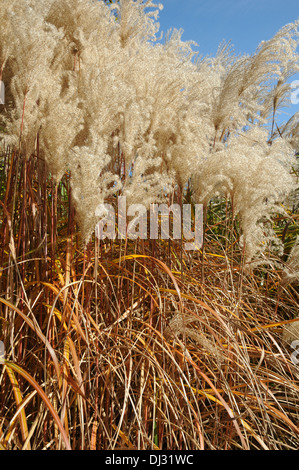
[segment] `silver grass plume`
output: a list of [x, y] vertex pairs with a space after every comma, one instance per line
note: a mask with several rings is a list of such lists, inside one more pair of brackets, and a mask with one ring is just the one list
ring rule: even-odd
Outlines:
[[218, 194], [228, 194], [234, 201], [235, 215], [240, 215], [244, 241], [249, 261], [278, 243], [271, 226], [272, 214], [283, 209], [281, 203], [294, 188], [294, 180], [290, 175], [298, 140], [297, 120], [290, 120], [283, 132], [276, 132], [275, 120], [280, 106], [289, 100], [291, 90], [287, 80], [298, 71], [298, 21], [286, 26], [271, 39], [260, 44], [254, 54], [236, 57], [230, 46], [221, 46], [215, 58], [196, 58], [192, 42], [181, 41], [182, 31], [170, 31], [163, 43], [157, 41], [159, 31], [158, 14], [162, 6], [149, 0], [123, 0], [110, 6], [101, 1], [89, 0], [27, 0], [20, 1], [2, 0], [0, 14], [0, 68], [6, 88], [6, 105], [0, 108], [1, 121], [5, 124], [5, 141], [13, 143], [28, 157], [35, 152], [38, 138], [40, 153], [44, 156], [51, 174], [59, 181], [65, 171], [70, 171], [74, 201], [85, 241], [92, 235], [96, 222], [96, 207], [115, 190], [128, 197], [130, 203], [155, 202], [177, 185], [182, 189], [191, 178], [194, 192], [194, 202], [205, 203]]

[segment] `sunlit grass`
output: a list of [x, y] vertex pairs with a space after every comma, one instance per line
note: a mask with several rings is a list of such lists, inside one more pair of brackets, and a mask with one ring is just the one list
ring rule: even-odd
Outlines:
[[[281, 271], [266, 264], [253, 272], [248, 271], [238, 244], [239, 232], [238, 223], [227, 217], [228, 202], [221, 201], [208, 209], [204, 248], [202, 252], [185, 252], [179, 240], [109, 241], [92, 240], [86, 247], [82, 246], [72, 206], [68, 174], [58, 186], [47, 175], [43, 160], [33, 157], [26, 161], [18, 154], [7, 151], [1, 156], [0, 191], [0, 338], [5, 344], [6, 362], [0, 366], [0, 448], [5, 449], [214, 449], [298, 449], [298, 428], [299, 369], [291, 360], [292, 347], [283, 339], [283, 326], [298, 316], [298, 290], [296, 285], [280, 285]], [[278, 228], [290, 245], [298, 232], [298, 217], [295, 212], [292, 216], [291, 232], [284, 232], [287, 222], [280, 219]]]

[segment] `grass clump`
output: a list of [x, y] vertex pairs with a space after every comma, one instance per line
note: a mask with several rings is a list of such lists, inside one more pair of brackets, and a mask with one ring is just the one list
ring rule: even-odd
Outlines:
[[[34, 158], [27, 160], [8, 150], [1, 157], [2, 198], [1, 213], [1, 270], [0, 281], [1, 337], [5, 344], [7, 362], [1, 369], [0, 382], [1, 424], [1, 447], [7, 449], [118, 449], [296, 449], [298, 444], [298, 366], [292, 362], [290, 342], [284, 333], [284, 325], [294, 325], [298, 311], [298, 292], [296, 284], [281, 284], [282, 270], [269, 265], [257, 267], [252, 273], [244, 272], [244, 255], [236, 243], [240, 233], [239, 225], [223, 216], [229, 204], [223, 200], [211, 205], [206, 225], [204, 250], [200, 252], [185, 252], [181, 240], [91, 240], [84, 249], [71, 204], [69, 174], [57, 185], [47, 176], [43, 160]], [[298, 223], [298, 215], [291, 215], [294, 226]]]
[[[289, 100], [292, 89], [288, 79], [298, 71], [298, 21], [281, 29], [271, 40], [262, 42], [252, 56], [236, 57], [228, 46], [220, 47], [216, 58], [197, 59], [192, 42], [182, 42], [180, 30], [170, 33], [163, 44], [157, 42], [159, 6], [147, 1], [94, 2], [87, 0], [28, 0], [21, 2], [2, 1], [0, 13], [0, 74], [6, 86], [6, 105], [0, 105], [1, 150], [0, 159], [0, 338], [5, 350], [5, 358], [0, 357], [0, 449], [145, 450], [226, 450], [249, 449], [294, 450], [298, 448], [298, 412], [299, 371], [293, 342], [298, 336], [298, 169], [298, 115], [282, 126], [277, 125], [278, 110]], [[108, 203], [115, 207], [118, 195], [126, 197], [127, 202], [148, 205], [155, 202], [190, 204], [194, 224], [196, 204], [203, 204], [203, 244], [198, 251], [187, 251], [184, 239], [121, 238], [100, 240], [95, 235], [99, 204]]]

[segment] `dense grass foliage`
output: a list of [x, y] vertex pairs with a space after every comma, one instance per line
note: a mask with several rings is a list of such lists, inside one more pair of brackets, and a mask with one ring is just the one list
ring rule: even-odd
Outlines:
[[[0, 357], [0, 449], [100, 450], [109, 449], [176, 450], [298, 449], [299, 421], [299, 371], [293, 341], [299, 339], [298, 318], [298, 137], [298, 113], [282, 126], [277, 122], [278, 110], [290, 100], [292, 75], [298, 71], [298, 20], [280, 30], [275, 37], [260, 44], [253, 55], [237, 57], [229, 46], [220, 47], [216, 58], [197, 58], [191, 42], [183, 43], [180, 31], [174, 31], [159, 43], [158, 8], [151, 0], [108, 2], [85, 0], [0, 0], [0, 78], [5, 83], [6, 103], [0, 107], [0, 339], [5, 347], [5, 357]], [[97, 239], [94, 232], [99, 203], [108, 202], [114, 206], [119, 195], [126, 196], [128, 204], [157, 202], [190, 204], [194, 212], [195, 204], [203, 204], [203, 244], [200, 250], [186, 251], [184, 239]]]
[[[27, 159], [8, 149], [1, 156], [0, 257], [0, 337], [5, 343], [7, 363], [0, 367], [0, 446], [6, 449], [136, 449], [296, 449], [298, 445], [298, 401], [299, 381], [298, 366], [291, 361], [290, 335], [286, 335], [285, 326], [295, 325], [298, 312], [298, 290], [295, 284], [281, 284], [282, 271], [266, 264], [249, 274], [244, 271], [244, 256], [237, 244], [241, 229], [231, 216], [230, 201], [219, 199], [210, 204], [205, 227], [205, 242], [202, 252], [185, 252], [181, 240], [91, 241], [85, 248], [75, 221], [68, 173], [58, 185], [47, 175], [44, 161], [37, 156]], [[290, 212], [289, 219], [276, 219], [276, 229], [289, 252], [298, 232], [298, 214]]]

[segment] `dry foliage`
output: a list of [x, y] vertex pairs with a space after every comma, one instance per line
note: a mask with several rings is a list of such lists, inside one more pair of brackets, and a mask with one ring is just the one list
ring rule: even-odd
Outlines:
[[[298, 320], [298, 288], [296, 284], [298, 264], [298, 211], [293, 202], [296, 173], [294, 152], [299, 150], [295, 119], [279, 130], [274, 125], [279, 106], [291, 91], [286, 81], [298, 68], [298, 22], [285, 27], [272, 40], [262, 43], [251, 57], [237, 57], [225, 46], [214, 59], [195, 59], [191, 44], [182, 42], [179, 32], [174, 31], [162, 45], [154, 41], [158, 30], [156, 13], [145, 13], [152, 2], [120, 0], [116, 11], [117, 21], [106, 4], [84, 0], [30, 0], [22, 1], [2, 0], [0, 15], [0, 61], [7, 92], [7, 105], [0, 108], [3, 128], [0, 162], [0, 340], [4, 340], [6, 359], [0, 366], [0, 449], [191, 449], [298, 449], [299, 419], [299, 368], [291, 359], [291, 342]], [[205, 203], [205, 238], [201, 252], [185, 252], [182, 240], [96, 240], [93, 235], [96, 206], [103, 201], [113, 202], [116, 194], [126, 195], [133, 202], [158, 200], [162, 193], [178, 203], [201, 202]]]

